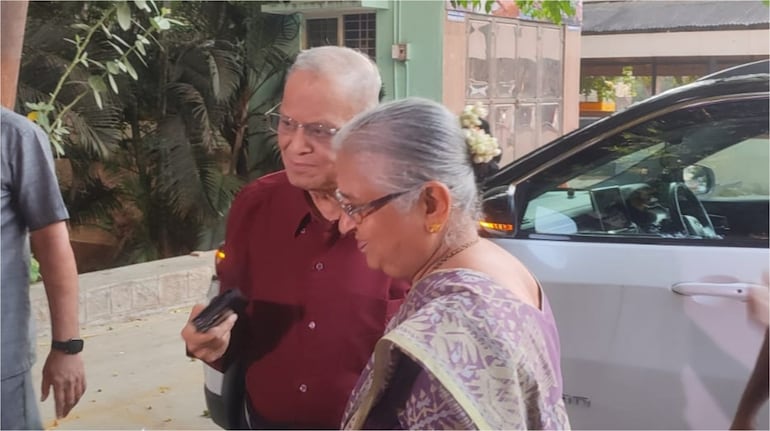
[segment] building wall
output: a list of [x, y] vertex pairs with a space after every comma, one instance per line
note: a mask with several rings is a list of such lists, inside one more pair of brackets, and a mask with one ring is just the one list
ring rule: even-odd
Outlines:
[[446, 17], [444, 26], [443, 45], [443, 89], [442, 94], [443, 103], [451, 110], [458, 113], [461, 112], [465, 105], [466, 74], [467, 66], [467, 35], [466, 22], [453, 21]]
[[580, 28], [567, 26], [564, 38], [564, 60], [563, 64], [564, 68], [563, 105], [563, 124], [562, 133], [565, 134], [578, 128], [579, 126], [579, 103], [581, 63], [581, 35]]
[[488, 109], [487, 119], [503, 150], [502, 163], [507, 163], [579, 127], [580, 41], [580, 25], [557, 25], [520, 19], [516, 10], [508, 11], [514, 15], [495, 13], [491, 14], [449, 9], [444, 14], [443, 102], [454, 112], [460, 112], [465, 105], [479, 102]]
[[[441, 102], [443, 94], [442, 78], [444, 19], [444, 3], [433, 0], [398, 1], [390, 0], [388, 9], [377, 10], [377, 63], [382, 76], [386, 94], [385, 100], [392, 100], [412, 96], [424, 97]], [[393, 60], [391, 56], [391, 46], [398, 43], [409, 43], [410, 59], [404, 62]]]
[[642, 58], [678, 57], [756, 55], [768, 55], [770, 51], [770, 29], [752, 29], [750, 30], [700, 31], [614, 34], [598, 34], [586, 35], [582, 37], [582, 50], [584, 59], [608, 58]]

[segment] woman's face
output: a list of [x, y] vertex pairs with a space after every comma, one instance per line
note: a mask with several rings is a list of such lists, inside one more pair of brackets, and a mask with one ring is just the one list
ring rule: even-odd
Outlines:
[[402, 194], [389, 191], [378, 188], [373, 181], [385, 166], [386, 160], [379, 160], [374, 156], [352, 156], [343, 151], [337, 154], [336, 165], [339, 197], [344, 209], [357, 213], [351, 217], [346, 211], [342, 211], [339, 227], [342, 234], [354, 234], [359, 248], [365, 254], [368, 265], [372, 268], [381, 270], [392, 277], [410, 279], [418, 271], [429, 256], [431, 243], [425, 227], [425, 215], [419, 202], [407, 211], [400, 210], [396, 201], [414, 196], [414, 193]]

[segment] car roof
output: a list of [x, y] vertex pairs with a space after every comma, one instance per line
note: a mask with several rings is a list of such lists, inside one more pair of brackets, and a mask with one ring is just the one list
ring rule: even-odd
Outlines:
[[713, 79], [719, 79], [756, 74], [770, 74], [770, 59], [764, 59], [766, 60], [761, 60], [736, 66], [713, 73], [700, 78], [696, 81], [701, 81]]
[[625, 109], [584, 127], [573, 131], [558, 138], [502, 168], [499, 172], [486, 180], [483, 185], [484, 190], [508, 184], [525, 176], [538, 169], [538, 166], [560, 156], [574, 146], [620, 128], [640, 117], [646, 116], [684, 102], [715, 97], [762, 92], [767, 93], [770, 85], [770, 75], [767, 71], [759, 73], [751, 73], [762, 69], [761, 61], [725, 70], [702, 78], [692, 83], [674, 88], [636, 103]]

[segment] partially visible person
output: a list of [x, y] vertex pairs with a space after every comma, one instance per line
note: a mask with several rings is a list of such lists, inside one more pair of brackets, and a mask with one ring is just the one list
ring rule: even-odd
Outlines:
[[56, 177], [50, 144], [43, 131], [28, 119], [2, 107], [0, 118], [2, 188], [0, 192], [0, 205], [2, 248], [1, 293], [2, 322], [1, 331], [2, 381], [0, 385], [2, 393], [0, 412], [2, 429], [43, 429], [32, 384], [31, 368], [34, 361], [35, 335], [30, 308], [29, 287], [30, 246], [39, 263], [51, 315], [52, 346], [43, 368], [42, 401], [48, 398], [52, 386], [57, 419], [65, 417], [78, 402], [87, 387], [82, 356], [83, 341], [79, 339], [78, 278], [74, 256], [70, 244], [66, 222], [68, 214], [63, 202]]
[[[768, 324], [770, 320], [770, 310], [768, 306], [769, 287], [751, 289], [749, 293], [748, 309], [751, 317], [765, 328], [764, 340], [759, 352], [755, 365], [737, 408], [733, 421], [730, 427], [731, 430], [752, 430], [756, 428], [756, 417], [760, 409], [767, 401], [769, 396], [770, 360], [768, 341]], [[766, 286], [770, 286], [767, 272], [764, 272], [764, 282]]]
[[412, 280], [411, 291], [379, 342], [350, 399], [341, 425], [348, 429], [558, 429], [569, 427], [562, 391], [558, 333], [551, 309], [539, 283], [521, 262], [494, 243], [478, 237], [478, 193], [473, 171], [473, 160], [482, 161], [495, 152], [490, 148], [479, 148], [469, 143], [455, 116], [436, 102], [411, 98], [388, 103], [356, 117], [334, 138], [338, 186], [337, 197], [344, 212], [340, 222], [341, 233], [354, 235], [371, 268], [380, 269], [392, 277]]
[[[279, 114], [271, 114], [285, 171], [265, 176], [245, 186], [234, 201], [228, 219], [224, 252], [226, 257], [219, 265], [218, 275], [222, 289], [240, 288], [249, 301], [243, 314], [237, 315], [205, 333], [199, 333], [189, 322], [181, 333], [191, 354], [221, 369], [238, 362], [246, 365], [246, 397], [242, 427], [264, 429], [298, 428], [313, 429], [338, 428], [348, 397], [388, 320], [402, 302], [409, 285], [368, 268], [353, 236], [341, 236], [337, 224], [341, 211], [334, 195], [336, 181], [331, 148], [332, 137], [353, 116], [378, 104], [381, 82], [378, 69], [365, 55], [348, 48], [325, 46], [300, 52], [288, 75]], [[198, 305], [191, 311], [191, 320], [203, 309]]]

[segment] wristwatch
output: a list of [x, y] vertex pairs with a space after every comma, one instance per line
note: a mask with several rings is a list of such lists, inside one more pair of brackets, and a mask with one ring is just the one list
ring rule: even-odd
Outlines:
[[60, 350], [68, 354], [75, 354], [79, 353], [83, 350], [84, 342], [82, 339], [72, 339], [65, 341], [52, 341], [52, 349]]

